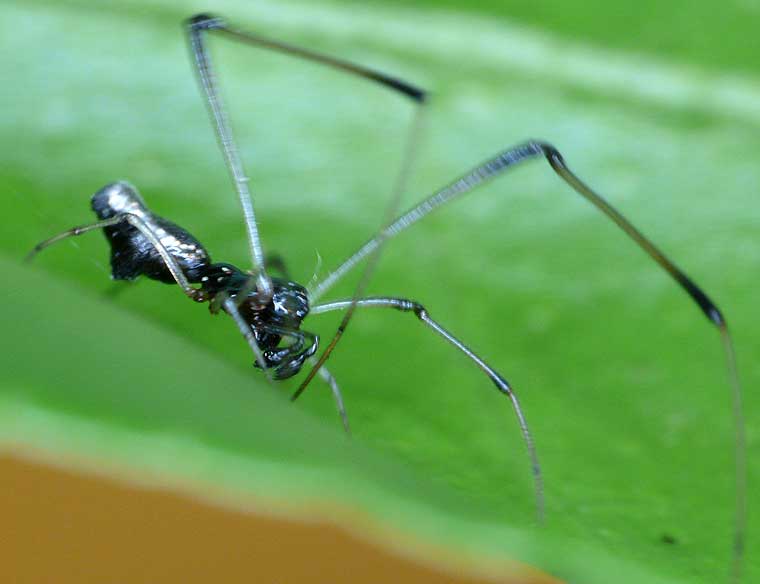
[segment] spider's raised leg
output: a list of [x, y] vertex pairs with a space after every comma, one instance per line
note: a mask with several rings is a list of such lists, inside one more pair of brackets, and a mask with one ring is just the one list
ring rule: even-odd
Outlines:
[[42, 250], [69, 237], [82, 235], [91, 231], [118, 225], [122, 223], [128, 223], [138, 229], [159, 254], [171, 276], [189, 298], [198, 301], [203, 300], [203, 295], [201, 291], [192, 287], [177, 261], [162, 243], [160, 239], [153, 231], [148, 224], [139, 217], [130, 213], [122, 213], [113, 217], [93, 223], [74, 227], [39, 243], [27, 254], [25, 261], [30, 261]]
[[745, 432], [741, 396], [741, 388], [736, 365], [732, 339], [725, 319], [715, 303], [681, 270], [647, 238], [603, 198], [581, 180], [569, 169], [560, 153], [552, 145], [539, 141], [529, 141], [506, 150], [477, 166], [472, 170], [430, 196], [391, 222], [377, 235], [369, 240], [309, 292], [314, 303], [341, 278], [382, 245], [384, 241], [397, 235], [438, 208], [496, 177], [522, 162], [536, 158], [544, 158], [559, 177], [614, 222], [632, 239], [684, 289], [705, 315], [719, 330], [727, 364], [732, 394], [735, 435], [735, 514], [733, 580], [739, 581], [743, 559], [744, 536], [746, 523], [746, 461]]
[[359, 299], [335, 301], [314, 306], [311, 310], [312, 315], [337, 310], [346, 310], [352, 306], [359, 307], [368, 307], [391, 308], [404, 312], [410, 312], [416, 315], [418, 319], [475, 363], [489, 378], [498, 390], [510, 399], [518, 421], [531, 461], [535, 490], [538, 520], [542, 522], [544, 513], [544, 500], [542, 475], [533, 440], [517, 397], [508, 382], [495, 370], [467, 346], [430, 317], [425, 307], [417, 302], [408, 299], [389, 297], [372, 297]]
[[196, 71], [225, 161], [242, 206], [256, 278], [255, 287], [262, 298], [272, 297], [272, 283], [266, 271], [264, 254], [260, 240], [248, 181], [217, 84], [210, 58], [204, 39], [205, 32], [213, 32], [243, 43], [280, 52], [324, 65], [377, 82], [418, 102], [424, 101], [425, 93], [411, 84], [374, 70], [312, 51], [272, 40], [250, 32], [238, 30], [230, 26], [221, 18], [206, 14], [198, 14], [187, 21], [188, 38]]
[[[216, 82], [209, 55], [204, 42], [204, 33], [213, 32], [243, 43], [284, 53], [352, 74], [376, 82], [405, 96], [420, 106], [425, 103], [427, 96], [425, 91], [407, 82], [381, 72], [340, 59], [263, 37], [254, 33], [237, 30], [218, 17], [201, 13], [188, 20], [187, 26], [190, 45], [199, 79], [225, 160], [243, 208], [256, 278], [255, 283], [249, 283], [250, 290], [244, 288], [238, 298], [244, 298], [255, 286], [260, 298], [265, 300], [272, 296], [272, 283], [265, 269], [265, 260], [259, 237], [248, 183]], [[418, 109], [408, 137], [403, 164], [393, 189], [383, 225], [395, 216], [413, 158], [413, 154], [420, 131], [422, 107]], [[347, 311], [333, 339], [300, 386], [293, 399], [303, 391], [329, 356], [347, 327], [354, 310], [352, 306]], [[353, 297], [360, 297], [369, 280], [379, 258], [378, 251], [373, 251]]]

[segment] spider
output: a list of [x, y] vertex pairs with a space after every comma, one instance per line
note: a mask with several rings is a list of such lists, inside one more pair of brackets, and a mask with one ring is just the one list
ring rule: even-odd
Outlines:
[[[112, 279], [133, 280], [141, 276], [177, 286], [194, 302], [208, 303], [210, 312], [230, 315], [253, 353], [254, 363], [272, 382], [296, 376], [308, 361], [311, 368], [291, 399], [297, 399], [318, 373], [330, 387], [346, 432], [351, 432], [339, 385], [324, 365], [344, 333], [356, 308], [385, 308], [409, 313], [466, 357], [485, 374], [499, 392], [511, 402], [531, 462], [538, 520], [544, 515], [544, 487], [536, 448], [516, 393], [504, 377], [429, 314], [424, 305], [408, 298], [363, 295], [385, 242], [421, 220], [436, 209], [531, 159], [543, 159], [563, 182], [607, 216], [681, 286], [720, 333], [726, 355], [734, 399], [736, 438], [736, 515], [733, 564], [734, 582], [740, 579], [745, 521], [744, 431], [740, 403], [740, 391], [731, 338], [725, 319], [713, 301], [645, 236], [605, 200], [570, 170], [559, 151], [546, 141], [530, 140], [506, 149], [473, 168], [400, 215], [397, 211], [413, 156], [428, 93], [409, 82], [363, 66], [234, 28], [217, 16], [199, 13], [186, 21], [186, 31], [195, 71], [224, 160], [242, 207], [253, 267], [247, 272], [231, 264], [214, 262], [200, 240], [178, 225], [151, 212], [135, 187], [122, 180], [105, 186], [92, 195], [91, 206], [99, 221], [74, 227], [37, 244], [27, 256], [27, 260], [54, 243], [92, 231], [102, 230], [109, 244]], [[273, 277], [268, 270], [280, 263], [264, 256], [248, 182], [218, 87], [205, 38], [208, 34], [220, 35], [242, 43], [287, 54], [370, 80], [407, 98], [416, 106], [414, 120], [406, 140], [406, 152], [381, 229], [325, 278], [308, 288], [285, 277]], [[317, 359], [319, 337], [301, 327], [307, 315], [344, 310], [344, 317], [328, 346]], [[351, 299], [319, 302], [327, 291], [364, 261], [366, 265]], [[278, 271], [287, 274], [281, 264]]]

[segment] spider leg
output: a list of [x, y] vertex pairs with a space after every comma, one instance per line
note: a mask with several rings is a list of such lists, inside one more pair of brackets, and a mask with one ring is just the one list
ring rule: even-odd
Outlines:
[[391, 308], [404, 312], [411, 312], [423, 323], [442, 338], [461, 352], [486, 374], [493, 383], [498, 391], [507, 396], [511, 402], [517, 418], [524, 441], [530, 457], [534, 482], [538, 521], [543, 521], [544, 511], [544, 495], [542, 474], [533, 439], [518, 399], [509, 383], [494, 369], [466, 345], [448, 331], [436, 321], [430, 317], [424, 306], [417, 302], [407, 299], [391, 297], [370, 297], [368, 298], [336, 301], [314, 306], [311, 310], [312, 314], [318, 314], [338, 310], [348, 310], [351, 306], [360, 307], [368, 307]]
[[257, 276], [256, 286], [261, 295], [272, 297], [272, 282], [266, 272], [264, 256], [254, 211], [252, 198], [248, 185], [248, 181], [222, 100], [217, 87], [215, 76], [203, 37], [203, 32], [216, 27], [216, 19], [204, 19], [196, 17], [188, 21], [187, 30], [190, 47], [193, 54], [195, 68], [214, 126], [216, 135], [227, 167], [234, 184], [242, 208], [248, 237], [251, 256]]
[[89, 224], [74, 227], [39, 243], [27, 254], [25, 261], [29, 262], [42, 250], [69, 237], [78, 236], [96, 230], [126, 222], [140, 231], [160, 255], [164, 263], [177, 284], [188, 297], [196, 301], [205, 301], [202, 291], [194, 288], [190, 284], [177, 261], [166, 248], [160, 239], [146, 223], [139, 217], [130, 213], [121, 213], [111, 218]]
[[[321, 366], [318, 370], [320, 376], [329, 386], [332, 392], [335, 403], [339, 414], [341, 418], [344, 429], [347, 435], [351, 437], [351, 432], [348, 417], [345, 408], [341, 390], [334, 376], [329, 372], [325, 366]], [[311, 365], [315, 366], [318, 360], [312, 357], [308, 360]]]
[[[225, 160], [243, 208], [256, 278], [255, 287], [265, 302], [272, 296], [272, 283], [265, 269], [265, 260], [260, 241], [247, 179], [217, 85], [210, 58], [204, 40], [204, 32], [214, 32], [246, 44], [277, 51], [337, 69], [376, 82], [405, 96], [420, 106], [426, 102], [427, 93], [411, 84], [386, 74], [340, 59], [276, 41], [248, 32], [244, 32], [228, 26], [221, 18], [205, 14], [198, 14], [187, 21], [187, 32], [196, 70]], [[396, 214], [411, 166], [421, 124], [421, 107], [417, 111], [409, 133], [403, 164], [396, 181], [383, 225]], [[346, 329], [354, 311], [352, 306], [346, 313], [333, 339], [298, 389], [296, 396], [303, 391], [329, 356]], [[355, 290], [354, 298], [360, 297], [367, 285], [377, 263], [381, 245], [377, 245]], [[239, 295], [238, 303], [250, 290], [244, 289]], [[252, 281], [249, 285], [252, 291], [255, 285]]]
[[249, 31], [244, 31], [231, 27], [220, 17], [207, 14], [198, 14], [187, 20], [187, 26], [191, 37], [198, 35], [203, 31], [215, 32], [244, 44], [279, 52], [340, 70], [376, 82], [405, 96], [416, 101], [421, 102], [425, 100], [427, 95], [425, 91], [408, 82], [376, 70], [357, 64], [314, 51], [267, 38]]
[[264, 255], [260, 239], [247, 177], [216, 80], [216, 76], [204, 39], [204, 33], [213, 32], [246, 44], [277, 51], [327, 66], [374, 81], [419, 103], [423, 102], [426, 95], [424, 91], [404, 81], [374, 70], [309, 50], [268, 39], [264, 37], [232, 28], [221, 18], [206, 14], [199, 14], [186, 21], [187, 33], [194, 65], [226, 164], [242, 206], [256, 279], [255, 288], [263, 298], [271, 297], [273, 291], [271, 280], [266, 271]]
[[115, 225], [122, 222], [123, 218], [117, 216], [108, 219], [85, 225], [76, 226], [49, 238], [35, 245], [29, 253], [25, 257], [24, 262], [31, 262], [38, 253], [48, 247], [66, 238], [74, 236], [78, 236], [91, 231]]
[[339, 280], [382, 244], [384, 240], [394, 237], [445, 204], [497, 177], [521, 163], [536, 158], [545, 158], [557, 174], [569, 185], [613, 221], [665, 270], [671, 275], [699, 306], [706, 316], [717, 326], [725, 326], [725, 320], [717, 307], [698, 286], [694, 283], [678, 268], [648, 239], [603, 198], [571, 172], [558, 150], [549, 144], [538, 141], [530, 141], [510, 148], [487, 160], [436, 192], [389, 223], [375, 236], [369, 240], [309, 292], [314, 303]]
[[378, 234], [369, 240], [310, 291], [309, 297], [314, 303], [340, 279], [376, 250], [387, 240], [397, 235], [438, 208], [481, 185], [499, 176], [522, 162], [536, 158], [544, 158], [559, 177], [574, 190], [592, 204], [617, 225], [663, 269], [674, 279], [699, 307], [705, 316], [718, 328], [723, 346], [732, 396], [735, 441], [735, 518], [733, 562], [734, 580], [738, 581], [743, 561], [746, 524], [746, 435], [742, 406], [742, 393], [731, 335], [726, 320], [714, 302], [695, 283], [646, 237], [602, 197], [572, 172], [557, 149], [548, 143], [532, 140], [510, 148], [487, 160], [422, 201], [386, 225]]
[[[385, 224], [391, 219], [396, 212], [410, 172], [422, 127], [422, 103], [413, 120], [407, 140], [404, 162], [398, 175], [386, 213]], [[348, 307], [333, 337], [328, 345], [293, 395], [291, 400], [295, 401], [311, 382], [316, 374], [328, 359], [343, 336], [354, 313], [356, 305], [353, 301]], [[377, 237], [377, 245], [370, 251], [366, 266], [354, 290], [353, 297], [354, 301], [358, 300], [363, 294], [379, 261], [381, 249], [386, 237], [382, 230]]]

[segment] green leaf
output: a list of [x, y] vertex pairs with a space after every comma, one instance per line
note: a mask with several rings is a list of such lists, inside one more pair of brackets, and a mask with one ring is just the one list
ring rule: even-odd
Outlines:
[[[0, 238], [5, 281], [2, 413], [5, 443], [86, 452], [190, 480], [197, 477], [281, 501], [314, 496], [361, 508], [392, 524], [481, 556], [519, 559], [573, 582], [625, 582], [720, 582], [729, 571], [733, 505], [733, 450], [730, 399], [717, 335], [679, 289], [621, 234], [560, 182], [542, 162], [520, 170], [438, 213], [389, 244], [369, 292], [413, 297], [512, 381], [523, 404], [546, 476], [547, 525], [536, 531], [529, 464], [509, 405], [473, 366], [403, 313], [359, 312], [329, 365], [343, 387], [356, 439], [346, 445], [328, 390], [316, 383], [293, 408], [284, 402], [294, 385], [285, 383], [277, 397], [251, 366], [252, 357], [227, 317], [212, 318], [170, 286], [149, 282], [124, 287], [108, 282], [106, 243], [97, 233], [44, 251], [31, 272], [15, 264], [36, 242], [69, 226], [91, 221], [87, 198], [105, 183], [123, 178], [135, 183], [155, 211], [178, 222], [205, 242], [215, 259], [247, 267], [245, 238], [237, 206], [190, 70], [178, 22], [187, 15], [169, 3], [133, 1], [93, 6], [78, 2], [5, 4], [0, 40], [14, 90], [0, 96], [7, 220]], [[366, 8], [348, 11], [323, 3], [277, 5], [228, 1], [214, 8], [243, 26], [382, 68], [435, 90], [408, 205], [495, 152], [530, 136], [554, 141], [573, 168], [639, 226], [720, 303], [736, 333], [739, 364], [746, 386], [750, 454], [756, 443], [758, 367], [750, 360], [760, 347], [753, 290], [758, 260], [758, 81], [654, 59], [642, 60], [568, 42], [473, 16]], [[213, 48], [249, 172], [266, 249], [284, 254], [297, 280], [309, 282], [320, 254], [323, 276], [369, 236], [383, 215], [411, 106], [376, 87], [279, 56], [215, 41]], [[305, 326], [329, 339], [337, 319], [313, 316]], [[747, 581], [758, 575], [756, 544], [749, 540]], [[336, 297], [351, 295], [356, 274], [334, 290]]]

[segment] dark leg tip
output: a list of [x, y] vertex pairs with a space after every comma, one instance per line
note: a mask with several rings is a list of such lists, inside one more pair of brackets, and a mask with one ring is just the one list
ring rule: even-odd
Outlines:
[[187, 19], [186, 24], [187, 27], [192, 30], [210, 30], [223, 27], [224, 23], [221, 18], [207, 13], [199, 13]]

